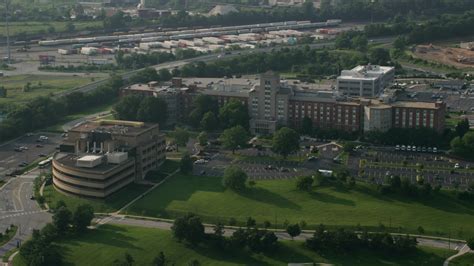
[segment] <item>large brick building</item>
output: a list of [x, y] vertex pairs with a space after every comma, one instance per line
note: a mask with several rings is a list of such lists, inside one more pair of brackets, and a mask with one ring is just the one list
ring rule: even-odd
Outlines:
[[[386, 131], [392, 128], [431, 128], [439, 132], [443, 132], [446, 106], [443, 102], [402, 102], [392, 98], [381, 100], [374, 98], [366, 98], [358, 96], [349, 96], [330, 90], [320, 91], [281, 81], [278, 73], [268, 72], [261, 75], [258, 82], [253, 82], [248, 79], [239, 82], [243, 84], [232, 84], [232, 80], [223, 80], [218, 84], [211, 82], [200, 87], [195, 86], [196, 81], [191, 85], [189, 90], [181, 90], [178, 96], [180, 105], [173, 108], [179, 113], [178, 117], [185, 117], [192, 108], [192, 101], [198, 94], [204, 94], [215, 98], [220, 107], [232, 99], [247, 105], [249, 111], [251, 132], [255, 134], [267, 134], [272, 133], [280, 126], [290, 126], [296, 128], [300, 127], [304, 117], [310, 118], [315, 128], [334, 129], [350, 132]], [[390, 69], [378, 66], [388, 73], [388, 77], [378, 77], [382, 83], [390, 82], [392, 73]], [[129, 93], [143, 93], [140, 89], [130, 90], [134, 86], [126, 88]], [[374, 92], [374, 87], [369, 90], [371, 97]], [[177, 82], [182, 87], [186, 87], [181, 82]]]

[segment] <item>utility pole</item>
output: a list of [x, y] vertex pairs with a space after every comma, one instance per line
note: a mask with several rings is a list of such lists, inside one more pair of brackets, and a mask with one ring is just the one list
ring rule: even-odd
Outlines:
[[9, 27], [9, 5], [8, 0], [5, 0], [5, 18], [6, 26], [7, 50], [7, 56], [8, 64], [11, 64], [11, 57], [10, 44]]

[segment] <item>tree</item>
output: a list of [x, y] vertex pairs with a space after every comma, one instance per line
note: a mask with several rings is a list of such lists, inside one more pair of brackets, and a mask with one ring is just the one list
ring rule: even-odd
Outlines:
[[236, 149], [243, 146], [247, 144], [248, 138], [247, 131], [241, 126], [240, 125], [224, 130], [220, 138], [224, 147], [232, 150], [232, 153], [234, 153]]
[[470, 126], [469, 124], [469, 120], [468, 119], [464, 119], [460, 121], [456, 124], [455, 130], [458, 136], [462, 138], [469, 130]]
[[164, 81], [168, 81], [172, 79], [172, 75], [168, 69], [164, 68], [163, 68], [158, 71], [158, 72], [160, 79], [160, 80]]
[[311, 119], [309, 117], [305, 116], [302, 121], [301, 128], [301, 133], [304, 135], [308, 135], [308, 136], [312, 135], [313, 131], [313, 123]]
[[218, 128], [218, 121], [214, 113], [209, 111], [210, 112], [205, 113], [200, 123], [201, 127], [203, 130], [212, 131]]
[[137, 118], [137, 113], [140, 107], [142, 101], [142, 97], [141, 96], [133, 95], [129, 95], [124, 97], [114, 106], [114, 110], [118, 119], [125, 120], [130, 120], [135, 121]]
[[352, 43], [352, 47], [357, 50], [360, 51], [364, 52], [367, 50], [368, 42], [367, 38], [365, 35], [359, 34], [354, 37], [353, 37], [351, 41]]
[[234, 127], [239, 125], [248, 130], [250, 117], [249, 118], [248, 110], [246, 106], [240, 102], [236, 100], [231, 100], [219, 109], [219, 118], [222, 128], [226, 129], [229, 128]]
[[295, 225], [291, 225], [287, 226], [286, 231], [292, 238], [292, 239], [297, 236], [300, 235], [301, 231], [301, 229], [299, 225], [300, 224], [293, 224]]
[[190, 244], [195, 245], [203, 240], [205, 236], [204, 227], [199, 217], [192, 214], [187, 215], [179, 218], [174, 221], [172, 228], [173, 235], [179, 240], [187, 240]]
[[206, 132], [204, 131], [203, 131], [198, 135], [197, 139], [199, 143], [200, 146], [206, 146], [208, 142], [208, 136]]
[[273, 151], [281, 155], [286, 159], [288, 155], [299, 150], [299, 137], [298, 133], [294, 130], [286, 127], [283, 127], [274, 134], [272, 143], [272, 147]]
[[93, 207], [87, 204], [83, 204], [85, 205], [79, 205], [75, 211], [73, 217], [72, 222], [74, 226], [76, 232], [84, 232], [87, 228], [87, 227], [91, 225], [91, 222], [94, 217], [94, 212]]
[[224, 171], [223, 182], [223, 184], [225, 188], [229, 188], [236, 191], [240, 191], [246, 188], [247, 175], [244, 171], [237, 166], [233, 165], [231, 165]]
[[369, 59], [370, 63], [378, 65], [386, 65], [391, 61], [390, 54], [388, 50], [383, 48], [374, 48], [369, 51]]
[[251, 217], [248, 217], [247, 222], [246, 220], [246, 224], [247, 228], [255, 227], [256, 225], [256, 220]]
[[343, 149], [345, 152], [349, 152], [349, 153], [353, 151], [356, 146], [357, 145], [353, 142], [345, 142], [343, 145]]
[[65, 27], [67, 32], [74, 32], [75, 28], [75, 26], [72, 22], [68, 22]]
[[165, 256], [163, 252], [160, 252], [158, 256], [155, 257], [152, 263], [152, 265], [157, 266], [165, 266], [166, 264], [166, 260]]
[[177, 151], [179, 148], [179, 146], [186, 146], [186, 145], [189, 140], [189, 132], [185, 129], [178, 127], [176, 127], [173, 133], [173, 137], [177, 145]]
[[471, 238], [467, 240], [467, 246], [472, 250], [474, 250], [474, 238]]
[[160, 98], [150, 97], [145, 97], [141, 102], [139, 106], [137, 111], [136, 118], [138, 121], [159, 123], [161, 127], [166, 124], [167, 116], [167, 105], [164, 100]]
[[306, 176], [302, 177], [298, 177], [296, 183], [297, 190], [298, 189], [304, 191], [310, 191], [312, 190], [312, 186], [314, 181], [312, 177], [310, 176]]
[[128, 265], [132, 265], [135, 261], [133, 257], [128, 253], [125, 253], [125, 261], [126, 261]]
[[120, 11], [109, 17], [107, 17], [103, 20], [103, 24], [104, 28], [109, 29], [117, 30], [118, 29], [126, 27], [126, 24], [127, 20], [125, 17], [125, 16], [124, 12]]
[[53, 216], [53, 223], [54, 225], [57, 229], [59, 233], [63, 233], [66, 232], [71, 222], [72, 217], [72, 213], [64, 206], [62, 206], [56, 210]]
[[193, 162], [189, 154], [190, 153], [185, 153], [182, 157], [180, 163], [180, 171], [183, 173], [191, 173], [193, 170]]
[[393, 44], [393, 46], [396, 50], [401, 51], [405, 50], [407, 43], [406, 44], [406, 39], [402, 36], [398, 36], [395, 40]]

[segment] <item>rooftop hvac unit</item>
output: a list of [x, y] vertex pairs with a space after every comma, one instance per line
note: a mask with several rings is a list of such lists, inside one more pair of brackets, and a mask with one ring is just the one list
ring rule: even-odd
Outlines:
[[126, 152], [114, 152], [112, 153], [108, 153], [107, 155], [107, 159], [108, 163], [113, 164], [119, 164], [127, 160], [128, 158], [128, 153]]

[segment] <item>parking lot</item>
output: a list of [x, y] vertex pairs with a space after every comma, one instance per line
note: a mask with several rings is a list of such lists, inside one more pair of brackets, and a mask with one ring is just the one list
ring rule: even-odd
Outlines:
[[[1, 179], [15, 171], [19, 170], [31, 163], [40, 158], [45, 158], [53, 153], [60, 142], [62, 138], [60, 134], [48, 133], [33, 133], [21, 137], [13, 141], [4, 144], [0, 146], [0, 179]], [[40, 142], [37, 142], [41, 135], [42, 136], [48, 137]]]
[[359, 154], [360, 159], [364, 161], [362, 165], [362, 176], [379, 184], [383, 183], [386, 178], [392, 176], [399, 176], [403, 178], [408, 178], [413, 183], [417, 182], [417, 177], [421, 178], [425, 181], [433, 185], [439, 185], [450, 188], [466, 188], [470, 183], [474, 181], [474, 171], [469, 163], [452, 159], [437, 153], [427, 153], [400, 151], [378, 151], [363, 152]]
[[[331, 169], [334, 167], [332, 157], [328, 159], [324, 157], [320, 159], [308, 160], [309, 150], [303, 148], [297, 155], [298, 160], [278, 160], [275, 154], [271, 150], [265, 149], [258, 150], [251, 148], [238, 151], [239, 157], [228, 153], [207, 153], [202, 161], [195, 163], [193, 171], [195, 175], [218, 176], [223, 176], [225, 169], [231, 165], [236, 165], [246, 172], [249, 178], [254, 180], [275, 179], [289, 179], [301, 176], [312, 175], [319, 169]], [[327, 151], [332, 154], [333, 150], [328, 148]]]

